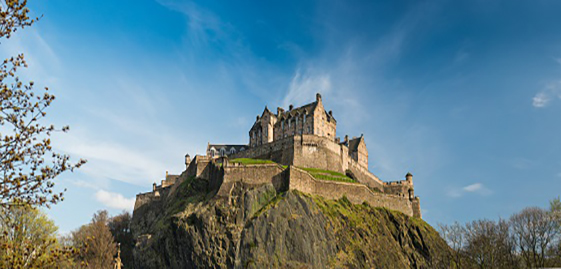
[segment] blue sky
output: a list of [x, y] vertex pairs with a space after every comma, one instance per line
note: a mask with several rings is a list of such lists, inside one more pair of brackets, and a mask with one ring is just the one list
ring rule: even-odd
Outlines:
[[70, 125], [71, 133], [55, 135], [55, 149], [89, 161], [81, 170], [61, 176], [56, 188], [67, 188], [66, 200], [47, 212], [65, 233], [89, 221], [95, 211], [107, 208], [113, 215], [131, 207], [137, 193], [150, 190], [152, 182], [162, 180], [166, 170], [178, 174], [184, 169], [183, 155], [203, 154], [208, 142], [245, 143], [251, 123], [264, 107], [300, 105], [313, 101], [316, 92], [321, 92], [326, 106], [338, 121], [338, 136], [365, 134], [369, 154], [370, 170], [385, 181], [402, 179], [408, 171], [413, 173], [425, 220], [431, 224], [505, 217], [527, 206], [546, 207], [549, 200], [560, 195], [561, 183], [561, 1], [549, 1], [253, 1], [72, 1], [52, 0], [31, 2], [32, 12], [45, 15], [40, 22], [0, 44], [0, 56], [7, 57], [24, 51], [30, 66], [21, 76], [41, 86], [49, 86], [58, 98], [49, 111], [48, 120], [60, 126]]

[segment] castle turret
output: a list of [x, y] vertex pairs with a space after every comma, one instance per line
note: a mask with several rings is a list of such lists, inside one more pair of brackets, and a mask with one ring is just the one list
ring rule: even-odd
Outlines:
[[190, 155], [188, 154], [186, 154], [185, 157], [185, 163], [187, 169], [191, 161]]
[[316, 100], [319, 104], [320, 103], [322, 102], [322, 98], [320, 93], [317, 93], [316, 96]]
[[408, 172], [405, 177], [407, 182], [412, 185], [413, 185], [413, 175], [409, 172]]
[[153, 192], [156, 192], [157, 185], [154, 181], [153, 186]]

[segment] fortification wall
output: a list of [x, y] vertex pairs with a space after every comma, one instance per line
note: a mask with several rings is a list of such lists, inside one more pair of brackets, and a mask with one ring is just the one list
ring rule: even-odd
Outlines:
[[341, 146], [327, 138], [313, 135], [303, 135], [299, 136], [294, 136], [294, 159], [293, 164], [296, 166], [310, 168], [316, 168], [335, 171], [342, 173], [344, 173], [346, 168], [345, 162], [341, 158]]
[[294, 137], [288, 137], [283, 139], [272, 142], [248, 149], [244, 151], [236, 153], [230, 156], [230, 159], [241, 158], [267, 159], [285, 165], [293, 165], [294, 146]]
[[388, 182], [384, 183], [384, 192], [390, 194], [399, 195], [403, 194], [407, 196], [409, 195], [409, 190], [413, 188], [413, 187], [409, 182], [405, 180], [400, 180], [402, 181], [398, 181]]
[[375, 207], [384, 207], [393, 210], [399, 211], [410, 216], [421, 216], [413, 211], [413, 201], [409, 200], [406, 196], [400, 196], [373, 192], [367, 187], [361, 184], [331, 181], [320, 181], [315, 179], [308, 173], [295, 167], [290, 167], [289, 176], [289, 189], [299, 190], [303, 192], [321, 196], [330, 199], [339, 199], [345, 196], [353, 203], [358, 204], [365, 202]]
[[[276, 164], [245, 165], [234, 163], [226, 163], [223, 168], [223, 180], [219, 189], [217, 195], [223, 197], [228, 197], [235, 182], [240, 182], [249, 185], [258, 185], [272, 183], [278, 191], [279, 190], [286, 189], [286, 181], [283, 175], [283, 169], [280, 165]], [[212, 179], [216, 181], [220, 179]]]
[[150, 203], [156, 199], [157, 199], [154, 194], [154, 192], [146, 192], [148, 193], [144, 193], [138, 194], [137, 193], [133, 212], [135, 210], [146, 204]]

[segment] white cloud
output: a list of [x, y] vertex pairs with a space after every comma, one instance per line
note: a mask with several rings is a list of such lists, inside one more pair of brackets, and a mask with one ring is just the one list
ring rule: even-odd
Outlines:
[[475, 183], [464, 187], [463, 190], [467, 192], [473, 192], [481, 190], [483, 187], [484, 186], [480, 183]]
[[135, 198], [126, 198], [122, 195], [118, 193], [109, 192], [104, 190], [98, 190], [95, 194], [95, 198], [100, 202], [106, 206], [111, 208], [123, 210], [131, 210], [134, 208]]
[[533, 97], [533, 101], [532, 103], [534, 107], [540, 108], [544, 107], [549, 103], [550, 99], [546, 93], [542, 92], [540, 92]]
[[561, 99], [561, 81], [554, 81], [556, 82], [551, 82], [547, 84], [544, 88], [533, 97], [532, 102], [533, 106], [537, 108], [542, 108], [547, 106], [552, 100], [553, 99], [557, 98]]
[[461, 188], [452, 188], [447, 191], [446, 195], [452, 198], [458, 198], [463, 196], [464, 194], [469, 193], [473, 193], [484, 196], [487, 196], [493, 193], [491, 190], [484, 186], [484, 184], [478, 182], [463, 187]]
[[311, 98], [315, 97], [315, 93], [325, 93], [330, 91], [331, 87], [331, 82], [329, 74], [313, 74], [313, 71], [309, 69], [305, 72], [301, 72], [301, 70], [297, 69], [290, 83], [288, 91], [283, 101], [283, 106], [287, 108], [290, 104], [294, 104], [297, 106], [301, 105], [310, 101], [310, 97]]

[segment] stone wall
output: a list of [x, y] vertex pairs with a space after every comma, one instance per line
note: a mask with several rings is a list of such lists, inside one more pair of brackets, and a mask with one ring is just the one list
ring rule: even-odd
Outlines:
[[155, 199], [154, 192], [150, 192], [146, 193], [141, 193], [136, 195], [135, 205], [134, 206], [134, 210], [136, 210], [142, 206], [146, 204], [150, 203]]
[[339, 199], [344, 196], [353, 203], [358, 204], [365, 202], [375, 207], [384, 207], [393, 210], [399, 211], [410, 216], [420, 217], [420, 206], [418, 206], [418, 212], [414, 212], [413, 205], [415, 202], [420, 205], [419, 199], [413, 200], [408, 199], [405, 195], [401, 196], [373, 192], [367, 187], [361, 184], [341, 182], [331, 181], [322, 181], [314, 179], [310, 174], [300, 169], [291, 166], [289, 172], [289, 189], [292, 189], [324, 197], [328, 199]]
[[[223, 174], [220, 188], [217, 195], [221, 197], [228, 197], [232, 188], [234, 183], [238, 182], [249, 185], [258, 185], [272, 183], [278, 191], [286, 190], [285, 177], [284, 179], [283, 169], [280, 165], [276, 164], [243, 165], [236, 163], [229, 163], [225, 162], [223, 168]], [[215, 177], [210, 181], [220, 181], [219, 177]]]
[[388, 182], [384, 183], [384, 193], [399, 195], [402, 194], [409, 195], [409, 190], [414, 188], [413, 187], [408, 181], [404, 180], [400, 181], [398, 181]]

